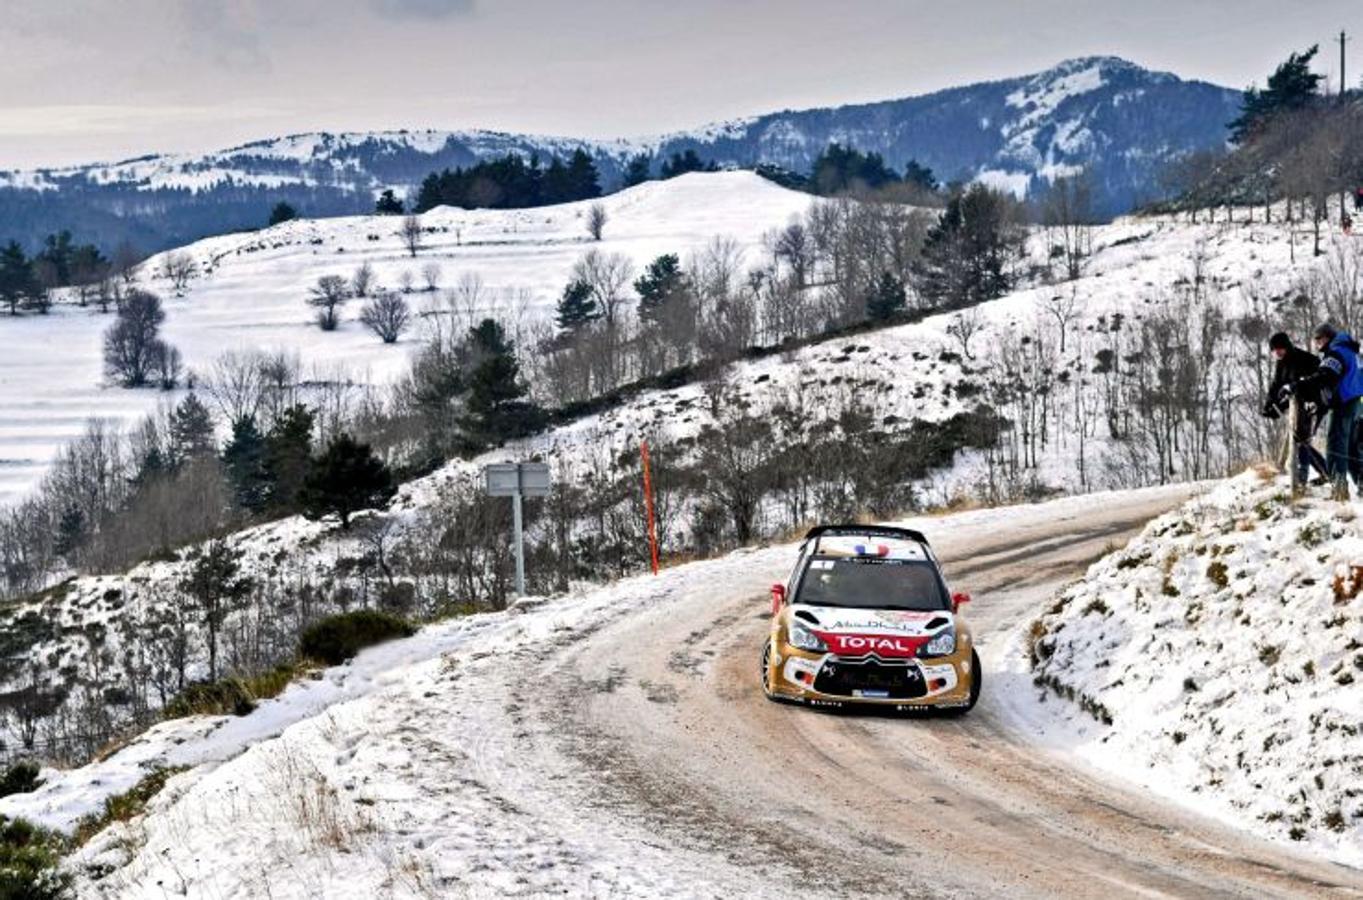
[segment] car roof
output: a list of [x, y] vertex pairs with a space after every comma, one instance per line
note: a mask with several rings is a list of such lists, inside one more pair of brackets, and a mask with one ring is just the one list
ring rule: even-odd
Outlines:
[[810, 559], [875, 558], [899, 561], [931, 561], [929, 548], [925, 544], [900, 538], [877, 537], [860, 535], [834, 535], [821, 537], [810, 555]]
[[915, 542], [927, 546], [928, 542], [925, 536], [917, 530], [893, 526], [854, 524], [831, 524], [812, 527], [805, 535], [805, 541], [831, 535], [847, 535], [871, 538], [881, 537], [886, 538], [896, 538]]

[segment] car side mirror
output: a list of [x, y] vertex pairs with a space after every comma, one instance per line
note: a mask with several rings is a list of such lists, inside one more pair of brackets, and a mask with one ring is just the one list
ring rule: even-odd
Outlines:
[[778, 614], [786, 598], [786, 588], [784, 584], [777, 583], [772, 585], [771, 589], [772, 601], [772, 615]]
[[962, 592], [957, 592], [951, 596], [953, 613], [958, 611], [961, 605], [971, 602], [971, 598], [970, 594]]

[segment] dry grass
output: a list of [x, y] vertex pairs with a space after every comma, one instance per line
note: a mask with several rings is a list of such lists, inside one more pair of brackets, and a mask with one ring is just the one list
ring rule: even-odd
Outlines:
[[354, 805], [343, 799], [338, 791], [312, 761], [291, 747], [285, 749], [267, 766], [273, 794], [278, 799], [287, 818], [307, 847], [349, 852], [358, 847], [360, 836], [374, 831], [374, 826]]
[[99, 815], [86, 815], [77, 825], [73, 840], [77, 846], [82, 845], [115, 822], [127, 822], [145, 812], [148, 802], [160, 792], [171, 777], [184, 771], [185, 767], [157, 768], [145, 776], [135, 785], [124, 793], [113, 795], [105, 799], [103, 809]]

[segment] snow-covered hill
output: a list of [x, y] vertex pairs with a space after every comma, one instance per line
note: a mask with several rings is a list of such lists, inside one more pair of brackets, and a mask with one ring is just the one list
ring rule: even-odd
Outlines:
[[1169, 162], [1190, 151], [1220, 147], [1240, 101], [1240, 92], [1151, 70], [1115, 57], [1084, 57], [1027, 76], [953, 88], [915, 97], [811, 110], [787, 110], [720, 122], [681, 132], [630, 139], [600, 140], [490, 132], [429, 130], [303, 134], [254, 142], [214, 153], [153, 155], [123, 161], [34, 171], [0, 172], [0, 207], [6, 210], [0, 241], [13, 237], [34, 246], [45, 234], [64, 228], [111, 247], [124, 237], [145, 249], [157, 249], [234, 229], [258, 227], [276, 201], [285, 200], [312, 216], [355, 214], [371, 209], [375, 192], [388, 186], [406, 194], [429, 173], [512, 152], [545, 159], [583, 149], [594, 156], [606, 190], [619, 186], [626, 161], [638, 153], [649, 156], [655, 173], [669, 154], [694, 149], [702, 159], [745, 168], [767, 162], [802, 173], [833, 140], [882, 155], [898, 171], [911, 159], [930, 167], [943, 182], [979, 179], [1023, 195], [1043, 191], [1052, 178], [1086, 167], [1093, 176], [1095, 208], [1100, 215], [1116, 215], [1163, 195], [1157, 177]]
[[1350, 866], [1363, 866], [1363, 581], [1363, 525], [1358, 518], [1359, 505], [1311, 498], [1293, 503], [1283, 480], [1250, 471], [1153, 523], [1131, 544], [1097, 564], [1020, 637], [1010, 665], [1020, 678], [1036, 677], [1040, 705], [1017, 701], [1018, 709], [1049, 742], [1066, 747], [1092, 764], [1140, 782], [1157, 792], [1281, 841], [1300, 841]]
[[[146, 816], [112, 826], [71, 858], [81, 896], [114, 898], [152, 894], [224, 897], [589, 896], [668, 897], [789, 896], [785, 872], [771, 884], [725, 852], [659, 838], [596, 793], [610, 760], [572, 758], [562, 753], [555, 721], [535, 718], [501, 679], [533, 672], [558, 652], [574, 652], [588, 636], [635, 616], [689, 619], [696, 596], [754, 600], [743, 615], [759, 616], [761, 588], [787, 571], [797, 546], [780, 542], [553, 598], [530, 599], [508, 610], [432, 624], [412, 638], [380, 645], [287, 690], [246, 717], [198, 717], [161, 723], [108, 758], [71, 771], [48, 771], [48, 783], [35, 792], [0, 798], [0, 811], [64, 830], [156, 769], [190, 766], [153, 799]], [[979, 510], [903, 523], [929, 531], [935, 544], [969, 546], [1041, 519], [1074, 522], [1092, 502], [1086, 498], [1067, 498], [1040, 506]], [[1171, 502], [1186, 491], [1176, 486], [1108, 499]], [[650, 686], [602, 670], [603, 691], [636, 691]], [[694, 648], [709, 657], [725, 644], [714, 634]], [[813, 896], [833, 896], [822, 883], [813, 884]]]
[[[321, 333], [305, 300], [321, 275], [349, 277], [365, 262], [373, 267], [378, 285], [397, 290], [406, 275], [415, 286], [409, 300], [418, 310], [469, 279], [480, 281], [479, 308], [507, 313], [526, 305], [531, 318], [549, 317], [575, 262], [589, 250], [624, 254], [639, 268], [663, 252], [686, 257], [720, 236], [737, 242], [751, 266], [763, 258], [762, 236], [807, 210], [812, 198], [777, 186], [748, 172], [685, 175], [665, 182], [649, 182], [601, 200], [609, 216], [602, 241], [591, 242], [586, 227], [587, 202], [518, 211], [436, 209], [422, 216], [422, 250], [412, 258], [399, 233], [401, 218], [368, 216], [291, 221], [260, 232], [207, 239], [173, 252], [192, 256], [201, 272], [179, 296], [161, 274], [166, 253], [144, 263], [142, 283], [166, 299], [165, 337], [183, 353], [187, 368], [203, 370], [225, 351], [236, 349], [284, 350], [298, 354], [304, 370], [324, 378], [343, 374], [370, 383], [382, 383], [404, 370], [416, 333], [395, 345], [385, 345], [356, 321], [363, 301], [350, 302], [338, 331]], [[0, 503], [12, 502], [30, 490], [60, 447], [81, 433], [91, 416], [122, 426], [153, 409], [167, 397], [154, 390], [129, 391], [105, 384], [101, 338], [112, 317], [62, 302], [47, 316], [6, 317], [0, 324], [0, 339], [7, 350], [0, 359]], [[440, 292], [426, 292], [423, 271], [430, 265], [439, 270]]]
[[[1075, 299], [1074, 319], [1066, 324], [1066, 351], [1060, 353], [1048, 304], [1058, 287], [1040, 283], [980, 306], [971, 359], [951, 333], [956, 313], [734, 363], [723, 375], [722, 402], [715, 403], [716, 383], [643, 392], [612, 408], [471, 460], [456, 460], [404, 487], [388, 511], [362, 517], [355, 532], [341, 532], [333, 522], [308, 522], [299, 516], [257, 526], [230, 537], [266, 596], [298, 590], [302, 585], [324, 597], [354, 597], [366, 589], [351, 563], [370, 552], [364, 535], [384, 532], [391, 546], [413, 539], [419, 545], [447, 484], [471, 482], [485, 463], [507, 459], [547, 459], [560, 482], [581, 485], [588, 476], [613, 476], [643, 436], [658, 446], [685, 447], [729, 409], [782, 422], [779, 438], [797, 444], [815, 434], [869, 440], [869, 432], [846, 434], [838, 416], [854, 402], [864, 411], [870, 433], [892, 432], [947, 421], [982, 402], [1007, 403], [995, 395], [1026, 375], [1006, 355], [1022, 348], [1051, 350], [1024, 365], [1046, 375], [1048, 439], [1024, 473], [1030, 485], [1002, 486], [999, 496], [1128, 487], [1160, 479], [1132, 464], [1130, 441], [1117, 441], [1098, 412], [1103, 395], [1114, 389], [1094, 371], [1100, 353], [1122, 345], [1112, 330], [1120, 318], [1128, 334], [1152, 311], [1151, 300], [1188, 279], [1195, 258], [1206, 287], [1221, 293], [1222, 313], [1245, 311], [1244, 288], [1286, 295], [1286, 286], [1318, 262], [1294, 266], [1282, 226], [1190, 225], [1169, 220], [1130, 220], [1096, 230], [1093, 255], [1082, 278], [1059, 288]], [[410, 265], [390, 231], [369, 243], [371, 228], [395, 229], [391, 218], [287, 223], [270, 243], [257, 236], [211, 239], [192, 249], [211, 272], [171, 303], [169, 338], [186, 348], [192, 366], [233, 345], [298, 348], [308, 362], [362, 362], [374, 379], [397, 371], [405, 359], [401, 346], [386, 347], [348, 321], [339, 333], [323, 334], [309, 323], [301, 292], [316, 276], [371, 259], [386, 281]], [[192, 552], [142, 564], [123, 574], [77, 578], [6, 612], [8, 627], [37, 623], [22, 653], [61, 684], [101, 685], [124, 682], [125, 650], [164, 617], [167, 600], [187, 571]], [[702, 239], [711, 224], [737, 222], [760, 205], [773, 223], [798, 210], [802, 195], [790, 194], [743, 173], [693, 176], [644, 186], [616, 197], [608, 238], [645, 257], [677, 245], [683, 234]], [[457, 237], [452, 231], [431, 234], [430, 258], [474, 259], [498, 289], [540, 278], [546, 291], [560, 284], [575, 254], [587, 245], [576, 235], [574, 207], [519, 214], [433, 212], [428, 220], [472, 229]], [[958, 453], [947, 465], [908, 486], [923, 506], [983, 497], [1007, 451]], [[88, 312], [19, 319], [18, 326], [65, 320], [81, 324], [94, 361], [99, 329], [106, 320]], [[196, 624], [189, 624], [191, 679], [207, 674]], [[1221, 472], [1228, 463], [1225, 447], [1210, 446], [1204, 472]], [[7, 402], [20, 405], [44, 387], [37, 380], [15, 389]], [[758, 526], [779, 525], [778, 510], [764, 508]], [[1081, 445], [1075, 410], [1090, 404]], [[655, 204], [663, 204], [669, 230], [661, 230]], [[1044, 236], [1034, 238], [1034, 254], [1045, 254]], [[610, 239], [611, 226], [635, 236]], [[1251, 411], [1258, 397], [1234, 399]], [[150, 405], [158, 393], [131, 394]], [[129, 397], [131, 392], [108, 388], [106, 396]]]

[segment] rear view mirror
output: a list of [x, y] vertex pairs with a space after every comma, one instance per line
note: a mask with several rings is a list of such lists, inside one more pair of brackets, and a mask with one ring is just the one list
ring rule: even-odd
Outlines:
[[772, 585], [771, 591], [772, 599], [772, 615], [779, 613], [780, 609], [786, 598], [786, 588], [784, 584], [777, 583]]
[[957, 592], [952, 595], [952, 606], [953, 612], [958, 610], [961, 605], [971, 602], [971, 598], [970, 594], [962, 592]]

